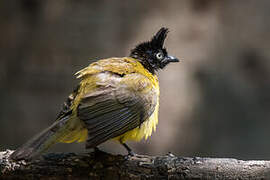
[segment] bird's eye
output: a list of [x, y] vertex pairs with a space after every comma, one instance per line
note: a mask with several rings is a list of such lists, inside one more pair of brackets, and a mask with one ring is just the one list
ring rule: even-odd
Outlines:
[[156, 58], [160, 60], [164, 58], [164, 56], [162, 52], [160, 52], [156, 54]]

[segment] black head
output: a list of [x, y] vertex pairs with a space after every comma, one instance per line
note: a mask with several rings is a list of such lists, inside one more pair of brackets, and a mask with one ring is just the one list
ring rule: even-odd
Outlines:
[[168, 32], [168, 29], [163, 27], [155, 34], [151, 40], [151, 41], [144, 42], [136, 46], [131, 52], [130, 56], [134, 58], [139, 60], [145, 68], [147, 68], [150, 72], [154, 73], [155, 71], [159, 69], [163, 69], [165, 66], [171, 62], [179, 62], [179, 60], [173, 56], [169, 56], [166, 50], [163, 46], [165, 40]]

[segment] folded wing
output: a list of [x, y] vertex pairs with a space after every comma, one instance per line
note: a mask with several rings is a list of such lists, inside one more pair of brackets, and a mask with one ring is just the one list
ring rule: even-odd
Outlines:
[[88, 130], [88, 137], [86, 145], [87, 148], [92, 148], [110, 139], [118, 136], [141, 125], [154, 111], [156, 95], [152, 90], [150, 81], [142, 75], [134, 73], [129, 75], [124, 76], [109, 72], [104, 72], [98, 75], [102, 78], [97, 82], [98, 86], [94, 92], [87, 93], [83, 96], [77, 109], [78, 117], [84, 122], [86, 127]]

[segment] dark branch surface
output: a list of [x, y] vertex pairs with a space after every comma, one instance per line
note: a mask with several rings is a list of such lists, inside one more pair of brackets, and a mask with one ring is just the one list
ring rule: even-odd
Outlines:
[[139, 155], [135, 157], [127, 157], [120, 155], [113, 155], [100, 151], [87, 154], [78, 154], [72, 153], [62, 154], [49, 154], [45, 155], [40, 159], [30, 162], [21, 161], [17, 162], [12, 162], [8, 160], [8, 158], [12, 151], [8, 150], [0, 153], [0, 179], [52, 179], [56, 180], [61, 179], [140, 179], [221, 179], [270, 179], [270, 161], [253, 161], [244, 161], [235, 159], [219, 158], [201, 158], [177, 157], [171, 154], [164, 156], [149, 156]]

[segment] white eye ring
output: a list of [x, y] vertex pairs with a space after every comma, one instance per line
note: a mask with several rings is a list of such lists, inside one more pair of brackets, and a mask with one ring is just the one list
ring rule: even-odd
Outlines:
[[160, 60], [164, 58], [164, 56], [162, 52], [160, 52], [156, 54], [156, 58]]

